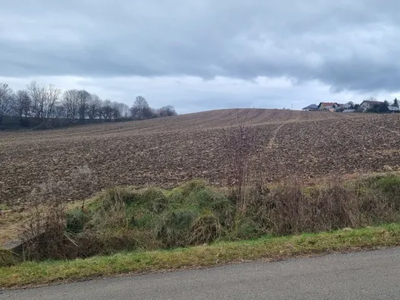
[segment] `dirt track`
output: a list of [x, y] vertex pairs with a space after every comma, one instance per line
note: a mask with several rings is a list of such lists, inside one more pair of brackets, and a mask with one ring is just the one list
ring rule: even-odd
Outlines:
[[93, 172], [97, 179], [89, 189], [73, 189], [64, 195], [65, 199], [75, 200], [98, 191], [107, 186], [122, 185], [134, 185], [141, 186], [152, 184], [163, 186], [171, 186], [191, 178], [205, 178], [216, 184], [223, 185], [229, 160], [222, 142], [223, 128], [235, 125], [240, 121], [253, 127], [258, 137], [257, 147], [260, 159], [267, 180], [272, 181], [292, 175], [308, 178], [325, 176], [330, 174], [379, 171], [383, 170], [385, 165], [397, 170], [400, 165], [400, 115], [377, 115], [250, 109], [220, 110], [146, 121], [91, 125], [81, 127], [35, 132], [0, 132], [0, 203], [14, 203], [26, 200], [26, 196], [35, 186], [50, 179], [70, 181], [72, 174], [77, 167], [87, 165]]

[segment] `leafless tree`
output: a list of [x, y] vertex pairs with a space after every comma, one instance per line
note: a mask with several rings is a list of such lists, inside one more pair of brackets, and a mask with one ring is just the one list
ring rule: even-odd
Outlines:
[[120, 119], [122, 117], [120, 112], [117, 108], [113, 107], [112, 110], [112, 118], [115, 120]]
[[173, 116], [177, 115], [177, 113], [174, 108], [175, 107], [168, 105], [170, 106], [165, 106], [157, 110], [157, 113], [159, 117], [162, 117]]
[[9, 84], [1, 83], [0, 84], [0, 125], [4, 116], [10, 113], [10, 106], [13, 95], [13, 91], [12, 90], [8, 85]]
[[[172, 106], [166, 106], [156, 110], [151, 108], [144, 97], [138, 96], [130, 109], [126, 104], [118, 102], [112, 102], [109, 100], [102, 101], [97, 95], [92, 95], [85, 90], [79, 90], [73, 89], [65, 91], [61, 97], [61, 90], [52, 85], [46, 86], [33, 81], [27, 85], [26, 90], [19, 90], [15, 94], [7, 84], [0, 84], [0, 117], [6, 115], [20, 118], [20, 124], [28, 124], [23, 126], [29, 126], [32, 120], [22, 120], [25, 118], [37, 118], [43, 121], [50, 118], [68, 118], [71, 122], [78, 119], [82, 121], [87, 120], [103, 119], [109, 121], [118, 119], [131, 117], [136, 120], [141, 120], [167, 116], [176, 115], [176, 112]], [[58, 122], [53, 122], [53, 125], [57, 126]]]
[[138, 120], [149, 119], [155, 116], [154, 112], [150, 107], [148, 103], [144, 97], [140, 96], [136, 97], [136, 98], [134, 103], [130, 110], [131, 110], [131, 115], [134, 120]]
[[71, 89], [73, 90], [68, 90], [64, 92], [62, 102], [63, 107], [64, 106], [65, 110], [65, 114], [66, 118], [72, 121], [78, 118], [79, 103], [78, 96], [78, 90]]
[[128, 118], [130, 113], [130, 109], [129, 106], [123, 103], [120, 103], [120, 109], [119, 107], [121, 115], [124, 118]]
[[129, 106], [125, 105], [127, 104], [117, 102], [113, 102], [112, 108], [116, 111], [115, 114], [116, 117], [114, 118], [116, 119], [124, 117], [128, 117], [129, 111], [130, 111]]
[[85, 120], [86, 114], [87, 116], [87, 111], [90, 98], [91, 95], [85, 90], [80, 90], [79, 92], [78, 90], [78, 94], [79, 112], [79, 118], [81, 121]]
[[53, 114], [55, 118], [64, 119], [68, 118], [67, 117], [65, 106], [60, 103], [56, 105], [55, 104], [54, 112]]
[[44, 118], [49, 118], [54, 116], [55, 106], [56, 106], [60, 96], [61, 92], [61, 90], [57, 88], [53, 85], [49, 85], [48, 87], [44, 89], [45, 93], [43, 109], [43, 112]]
[[39, 118], [44, 118], [44, 111], [45, 99], [46, 95], [45, 87], [40, 85], [35, 81], [32, 81], [27, 87], [27, 91], [32, 101], [32, 113], [34, 117]]
[[23, 90], [20, 90], [16, 92], [11, 105], [12, 114], [19, 117], [21, 119], [24, 117], [29, 117], [31, 112], [31, 99], [27, 91]]
[[102, 115], [104, 119], [109, 121], [112, 120], [113, 116], [113, 109], [112, 104], [110, 100], [105, 100], [102, 104], [102, 110], [101, 108]]
[[97, 118], [100, 118], [101, 110], [101, 106], [102, 104], [100, 98], [96, 95], [92, 94], [88, 102], [87, 113], [89, 120], [93, 120]]

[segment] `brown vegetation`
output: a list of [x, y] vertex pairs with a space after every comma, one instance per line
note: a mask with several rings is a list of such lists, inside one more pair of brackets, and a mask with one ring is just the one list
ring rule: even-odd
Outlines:
[[236, 193], [232, 195], [229, 191], [212, 188], [202, 181], [191, 181], [170, 191], [153, 188], [138, 190], [132, 187], [124, 188], [117, 187], [105, 191], [93, 199], [86, 205], [67, 211], [57, 197], [65, 188], [62, 183], [50, 183], [43, 186], [34, 196], [39, 204], [25, 221], [23, 229], [26, 240], [22, 257], [29, 259], [86, 257], [101, 254], [107, 254], [123, 250], [152, 250], [200, 245], [218, 240], [239, 240], [259, 237], [263, 235], [286, 235], [336, 230], [346, 228], [356, 228], [400, 221], [400, 177], [396, 175], [386, 175], [369, 177], [345, 183], [337, 179], [317, 187], [307, 187], [298, 181], [290, 181], [270, 187], [242, 187], [247, 197], [241, 198]]

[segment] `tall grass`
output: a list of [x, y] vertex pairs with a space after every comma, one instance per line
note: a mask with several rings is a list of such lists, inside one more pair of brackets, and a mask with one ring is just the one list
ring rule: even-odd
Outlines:
[[191, 181], [172, 190], [166, 191], [155, 188], [138, 190], [131, 187], [118, 187], [106, 190], [97, 196], [87, 205], [68, 212], [50, 202], [45, 214], [40, 215], [41, 222], [35, 223], [37, 228], [43, 229], [43, 239], [31, 239], [28, 244], [27, 259], [88, 257], [99, 254], [108, 254], [123, 250], [145, 250], [164, 249], [211, 243], [217, 240], [239, 240], [253, 238], [263, 235], [285, 235], [335, 230], [348, 227], [355, 228], [383, 223], [400, 221], [400, 209], [399, 178], [393, 175], [388, 175], [349, 182], [343, 182], [337, 179], [315, 187], [309, 187], [295, 180], [280, 183], [272, 187], [246, 186], [246, 208], [238, 207], [236, 201], [229, 192], [211, 187], [205, 181]]
[[65, 258], [65, 233], [66, 205], [57, 197], [68, 189], [66, 182], [55, 182], [51, 180], [35, 188], [31, 194], [31, 205], [30, 209], [31, 213], [26, 218], [20, 229], [22, 241], [24, 246], [22, 256], [27, 259], [37, 259], [55, 258], [60, 259]]

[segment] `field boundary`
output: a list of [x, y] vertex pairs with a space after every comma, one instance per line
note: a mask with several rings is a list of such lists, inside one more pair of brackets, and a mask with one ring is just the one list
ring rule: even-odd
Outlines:
[[9, 267], [0, 267], [0, 287], [7, 288], [13, 288], [90, 279], [105, 276], [114, 276], [120, 274], [136, 275], [145, 273], [202, 268], [261, 259], [273, 261], [294, 257], [320, 255], [335, 252], [349, 252], [398, 246], [400, 245], [400, 224], [389, 224], [376, 227], [370, 227], [354, 230], [349, 228], [337, 231], [313, 234], [304, 234], [295, 236], [277, 237], [268, 236], [255, 240], [227, 242], [218, 242], [213, 244], [187, 248], [181, 248], [173, 250], [164, 250], [145, 252], [128, 252], [116, 254], [109, 256], [99, 256], [86, 259], [78, 259], [65, 261], [26, 262]]

